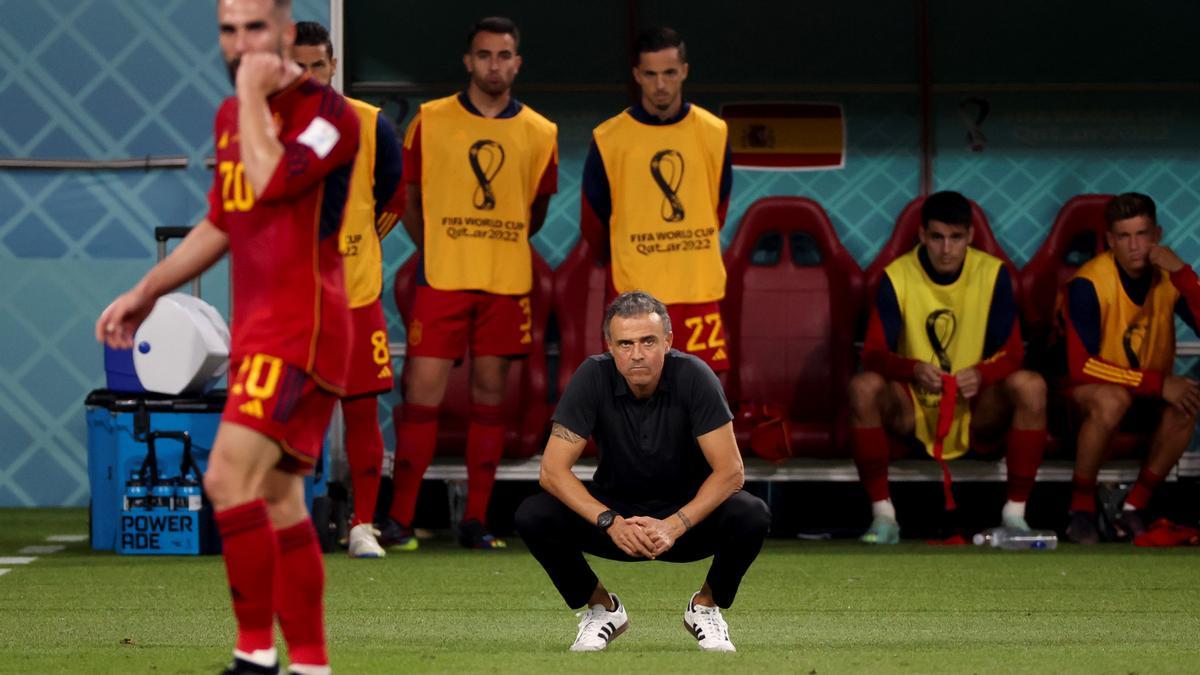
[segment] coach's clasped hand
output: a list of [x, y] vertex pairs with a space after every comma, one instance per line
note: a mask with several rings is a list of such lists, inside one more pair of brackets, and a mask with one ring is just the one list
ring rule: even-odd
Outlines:
[[648, 557], [654, 559], [671, 549], [679, 537], [685, 533], [686, 529], [681, 520], [673, 517], [667, 520], [662, 520], [645, 516], [634, 516], [627, 521], [648, 536], [652, 544], [651, 553]]
[[631, 556], [636, 557], [654, 558], [659, 554], [655, 552], [656, 547], [650, 535], [640, 526], [633, 523], [640, 517], [628, 519], [618, 516], [607, 531], [613, 541], [622, 551]]

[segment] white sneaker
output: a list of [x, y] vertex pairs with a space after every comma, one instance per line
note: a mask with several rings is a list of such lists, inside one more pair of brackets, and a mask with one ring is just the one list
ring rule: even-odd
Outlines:
[[684, 626], [697, 639], [699, 648], [704, 651], [735, 652], [736, 650], [729, 638], [728, 627], [718, 607], [708, 607], [694, 604], [697, 592], [692, 597], [684, 614]]
[[586, 610], [577, 614], [581, 618], [576, 639], [570, 648], [571, 652], [587, 652], [604, 650], [610, 642], [628, 629], [628, 618], [625, 609], [615, 594], [610, 593], [615, 609], [609, 612], [602, 604], [593, 605]]
[[385, 550], [381, 547], [376, 538], [378, 531], [369, 523], [361, 523], [352, 528], [349, 533], [348, 555], [353, 558], [381, 558], [386, 556]]

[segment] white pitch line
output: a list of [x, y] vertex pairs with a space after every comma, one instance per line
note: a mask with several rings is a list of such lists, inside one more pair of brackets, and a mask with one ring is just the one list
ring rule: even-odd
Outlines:
[[0, 568], [0, 576], [2, 576], [6, 574], [11, 571], [10, 569], [6, 568]]
[[51, 554], [56, 553], [65, 549], [65, 545], [32, 545], [21, 548], [18, 552], [22, 554]]
[[51, 535], [47, 537], [45, 541], [54, 542], [72, 543], [86, 541], [89, 535], [83, 534], [61, 534], [59, 535]]
[[37, 560], [37, 557], [0, 557], [0, 565], [25, 565], [33, 562]]

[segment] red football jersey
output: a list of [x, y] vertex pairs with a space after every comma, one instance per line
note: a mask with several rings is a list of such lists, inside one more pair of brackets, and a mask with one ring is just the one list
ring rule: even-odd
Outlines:
[[344, 387], [350, 349], [350, 315], [344, 285], [343, 258], [337, 246], [359, 135], [357, 117], [341, 95], [305, 75], [268, 99], [278, 137], [286, 151], [263, 194], [254, 195], [241, 162], [237, 119], [239, 106], [235, 97], [226, 98], [216, 114], [216, 170], [209, 198], [208, 220], [229, 235], [233, 286], [232, 359], [235, 364], [244, 356], [263, 352], [307, 371], [320, 386], [340, 394]]

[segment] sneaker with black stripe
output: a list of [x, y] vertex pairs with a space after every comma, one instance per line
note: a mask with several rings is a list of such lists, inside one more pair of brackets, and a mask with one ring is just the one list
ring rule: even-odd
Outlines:
[[692, 597], [684, 614], [684, 625], [697, 641], [700, 649], [704, 651], [727, 652], [737, 651], [729, 638], [728, 627], [722, 616], [719, 608], [694, 604], [697, 592]]
[[576, 615], [581, 617], [576, 639], [570, 648], [571, 652], [587, 652], [604, 650], [617, 637], [627, 630], [629, 622], [625, 609], [615, 594], [609, 594], [615, 609], [610, 611], [601, 604], [595, 604]]

